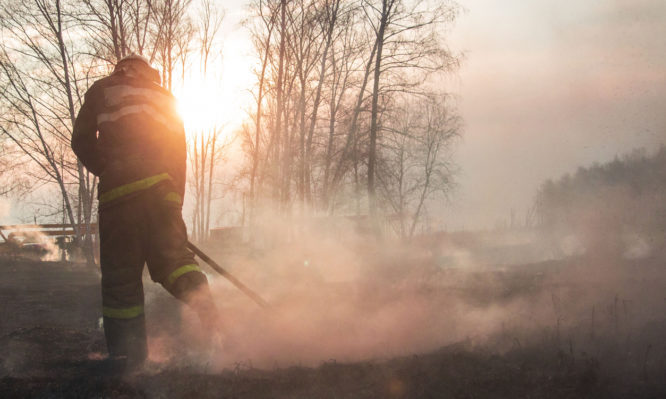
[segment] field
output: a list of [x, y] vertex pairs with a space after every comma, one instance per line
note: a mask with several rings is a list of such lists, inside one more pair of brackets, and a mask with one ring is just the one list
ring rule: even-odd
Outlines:
[[[286, 351], [302, 348], [309, 355], [291, 357], [275, 352], [231, 351], [226, 360], [214, 364], [172, 349], [169, 356], [154, 358], [151, 366], [133, 376], [107, 377], [94, 368], [105, 353], [104, 337], [98, 321], [100, 311], [99, 274], [83, 265], [4, 258], [0, 263], [0, 299], [3, 311], [0, 321], [0, 398], [112, 397], [117, 398], [222, 398], [375, 398], [379, 397], [460, 398], [589, 398], [666, 397], [666, 301], [662, 259], [651, 257], [638, 260], [626, 260], [588, 272], [588, 265], [601, 263], [598, 259], [577, 258], [504, 268], [465, 270], [434, 270], [422, 261], [416, 277], [402, 275], [401, 284], [373, 278], [373, 289], [355, 293], [349, 308], [365, 307], [362, 314], [340, 312], [333, 307], [330, 314], [340, 315], [355, 341], [369, 338], [358, 331], [370, 327], [355, 320], [386, 312], [387, 318], [404, 318], [411, 312], [422, 316], [380, 324], [394, 333], [369, 335], [392, 349], [381, 350], [370, 344], [357, 346], [335, 342], [329, 325], [322, 322], [296, 338], [318, 342], [295, 343], [283, 337], [257, 341], [245, 331], [237, 332], [231, 345], [242, 347], [244, 335], [250, 343], [245, 346], [283, 346]], [[174, 341], [160, 341], [160, 336], [191, 337], [191, 333], [179, 331], [178, 321], [187, 320], [179, 304], [158, 290], [150, 291], [147, 312], [152, 352], [156, 342], [175, 347]], [[243, 299], [235, 298], [223, 310], [235, 324], [258, 323], [256, 316], [243, 318], [230, 310]], [[351, 287], [339, 283], [325, 293], [326, 299], [343, 302]], [[291, 302], [274, 291], [268, 295], [279, 311]], [[269, 336], [285, 326], [273, 320], [261, 326]], [[384, 303], [413, 303], [405, 314]], [[296, 283], [290, 287], [304, 295], [309, 293]], [[331, 347], [331, 352], [313, 350], [319, 345]], [[285, 313], [278, 320], [306, 313]], [[393, 270], [386, 258], [380, 267]], [[400, 330], [402, 324], [411, 324], [413, 329]], [[445, 310], [447, 306], [457, 308], [456, 313]]]

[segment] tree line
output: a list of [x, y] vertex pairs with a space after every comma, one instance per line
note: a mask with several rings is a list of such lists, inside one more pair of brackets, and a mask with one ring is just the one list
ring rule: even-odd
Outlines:
[[666, 147], [663, 146], [651, 153], [644, 150], [637, 150], [609, 162], [580, 168], [573, 174], [568, 174], [556, 180], [548, 180], [541, 185], [536, 197], [536, 211], [538, 226], [552, 235], [578, 234], [591, 247], [603, 245], [607, 249], [617, 250], [626, 247], [620, 242], [637, 235], [663, 249], [664, 233], [666, 226]]
[[[262, 211], [270, 210], [285, 215], [346, 214], [397, 215], [396, 232], [404, 236], [413, 235], [431, 203], [446, 196], [453, 186], [454, 165], [451, 160], [452, 147], [462, 128], [451, 97], [444, 91], [444, 79], [458, 68], [459, 57], [447, 49], [445, 38], [460, 9], [454, 2], [433, 0], [250, 0], [245, 27], [250, 33], [256, 61], [256, 85], [250, 89], [256, 100], [236, 137], [245, 162], [236, 168], [230, 189], [242, 194], [243, 224], [256, 225]], [[0, 7], [0, 136], [2, 195], [20, 195], [42, 189], [49, 193], [43, 216], [60, 217], [75, 226], [76, 241], [91, 261], [93, 243], [88, 226], [95, 221], [96, 178], [85, 170], [69, 149], [73, 123], [86, 90], [95, 80], [110, 73], [115, 62], [132, 53], [144, 54], [161, 72], [164, 87], [171, 91], [178, 83], [186, 85], [191, 74], [210, 74], [215, 59], [221, 57], [220, 29], [225, 11], [212, 0], [5, 0]], [[193, 204], [190, 219], [196, 239], [206, 239], [211, 227], [219, 165], [232, 144], [218, 125], [188, 133], [189, 167], [188, 200]]]

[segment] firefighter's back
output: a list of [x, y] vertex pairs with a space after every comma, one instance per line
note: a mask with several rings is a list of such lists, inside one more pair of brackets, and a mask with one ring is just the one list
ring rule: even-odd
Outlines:
[[[98, 132], [97, 150], [105, 165], [100, 174], [100, 184], [99, 189], [101, 205], [105, 205], [104, 195], [119, 187], [145, 179], [171, 179], [177, 192], [184, 190], [184, 180], [186, 151], [183, 123], [176, 111], [176, 101], [172, 94], [155, 82], [138, 75], [121, 70], [96, 82], [87, 93], [86, 102], [90, 101]], [[118, 195], [114, 195], [107, 200], [115, 200]], [[132, 194], [125, 192], [120, 197]]]

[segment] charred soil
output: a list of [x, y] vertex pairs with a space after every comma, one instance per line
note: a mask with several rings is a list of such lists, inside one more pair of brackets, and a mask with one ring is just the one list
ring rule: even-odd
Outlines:
[[[121, 398], [218, 398], [222, 397], [257, 398], [376, 398], [380, 397], [457, 398], [513, 398], [666, 397], [664, 340], [666, 331], [664, 319], [657, 318], [631, 334], [596, 332], [588, 321], [579, 325], [579, 331], [569, 332], [559, 325], [529, 339], [507, 330], [482, 342], [470, 339], [429, 352], [394, 358], [345, 363], [330, 359], [315, 367], [277, 366], [271, 369], [261, 369], [239, 363], [234, 368], [214, 373], [180, 365], [119, 377], [102, 375], [95, 367], [105, 352], [104, 338], [98, 322], [100, 305], [99, 273], [82, 265], [5, 259], [0, 262], [0, 299], [3, 308], [0, 326], [0, 398], [116, 397]], [[478, 292], [490, 292], [494, 300], [504, 300], [508, 294], [544, 283], [542, 271], [535, 267], [520, 269], [515, 275], [503, 274], [501, 287], [494, 278], [492, 289], [483, 287], [487, 279], [482, 275], [473, 276], [473, 284], [459, 289], [478, 299]], [[552, 307], [560, 307], [554, 295]], [[602, 309], [598, 309], [597, 320], [601, 319]]]

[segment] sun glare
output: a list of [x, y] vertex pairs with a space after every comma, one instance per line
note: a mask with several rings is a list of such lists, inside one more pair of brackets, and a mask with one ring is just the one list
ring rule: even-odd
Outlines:
[[196, 76], [188, 80], [186, 84], [178, 89], [174, 93], [178, 100], [178, 112], [183, 119], [186, 131], [189, 134], [203, 130], [208, 130], [217, 127], [223, 127], [228, 121], [228, 116], [225, 111], [229, 104], [225, 102], [223, 97], [219, 88], [219, 82], [211, 81], [206, 80], [212, 80], [199, 78], [198, 80]]
[[247, 44], [240, 40], [231, 40], [226, 43], [224, 48], [226, 57], [208, 66], [208, 74], [200, 73], [199, 65], [192, 65], [189, 72], [185, 77], [184, 84], [180, 83], [175, 84], [173, 91], [178, 101], [178, 111], [184, 122], [187, 136], [192, 136], [195, 132], [206, 131], [216, 127], [221, 128], [226, 132], [231, 132], [242, 124], [246, 116], [246, 110], [251, 98], [249, 92], [253, 79], [252, 71], [253, 61], [246, 53]]

